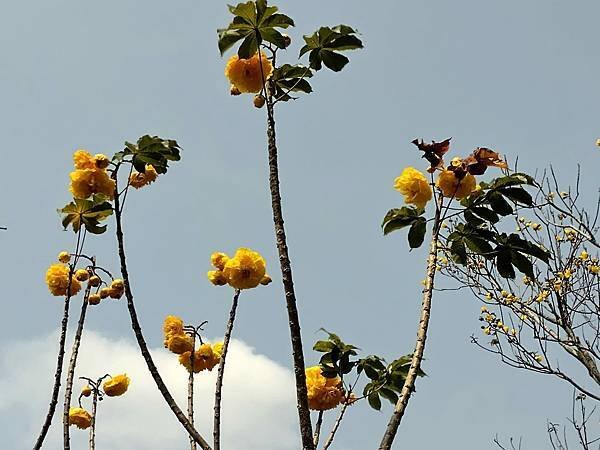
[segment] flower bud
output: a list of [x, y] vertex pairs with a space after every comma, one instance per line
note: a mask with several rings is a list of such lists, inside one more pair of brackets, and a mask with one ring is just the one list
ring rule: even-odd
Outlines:
[[94, 287], [98, 287], [101, 283], [101, 280], [99, 276], [95, 275], [94, 275], [90, 277], [88, 282], [90, 286]]
[[107, 287], [100, 289], [99, 294], [101, 299], [105, 299], [105, 298], [109, 297], [111, 289]]
[[263, 107], [265, 103], [265, 99], [263, 95], [258, 94], [254, 96], [253, 103], [256, 108], [261, 108]]
[[89, 274], [87, 270], [85, 269], [79, 269], [75, 271], [75, 279], [82, 282], [88, 280], [89, 276]]
[[83, 387], [81, 393], [84, 397], [88, 397], [91, 395], [92, 391], [90, 387], [91, 386], [85, 386]]
[[90, 294], [88, 297], [88, 304], [93, 305], [97, 305], [99, 304], [101, 300], [101, 296], [98, 294]]
[[68, 252], [64, 251], [58, 254], [58, 261], [65, 264], [69, 262], [70, 260], [70, 255]]
[[234, 85], [231, 85], [230, 90], [230, 95], [235, 96], [241, 95], [241, 91]]
[[102, 154], [96, 154], [94, 157], [94, 161], [97, 168], [102, 169], [103, 169], [107, 168], [110, 162], [110, 161], [106, 155]]
[[284, 42], [284, 47], [282, 48], [288, 48], [292, 41], [290, 36], [286, 34], [283, 34]]

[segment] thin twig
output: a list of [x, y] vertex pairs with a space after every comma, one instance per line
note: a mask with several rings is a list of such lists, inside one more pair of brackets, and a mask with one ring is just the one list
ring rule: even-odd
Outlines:
[[225, 369], [226, 357], [234, 324], [240, 291], [239, 289], [236, 289], [234, 294], [228, 322], [226, 327], [221, 358], [219, 364], [218, 373], [216, 382], [214, 410], [213, 433], [214, 442], [213, 444], [214, 450], [220, 450], [220, 428], [221, 410], [222, 388]]

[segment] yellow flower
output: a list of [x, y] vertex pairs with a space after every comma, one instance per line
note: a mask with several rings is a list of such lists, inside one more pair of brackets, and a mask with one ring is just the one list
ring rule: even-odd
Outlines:
[[84, 150], [76, 150], [73, 155], [74, 164], [75, 168], [80, 170], [83, 169], [94, 169], [96, 166], [94, 157], [88, 152]]
[[219, 359], [221, 358], [223, 351], [224, 342], [218, 342], [212, 345], [213, 354]]
[[193, 338], [185, 334], [176, 334], [169, 337], [166, 343], [166, 347], [172, 352], [176, 354], [181, 354], [187, 352], [193, 351]]
[[150, 184], [156, 180], [158, 176], [158, 174], [153, 166], [149, 164], [146, 164], [144, 173], [136, 172], [131, 175], [129, 179], [129, 184], [136, 189], [140, 189], [140, 188]]
[[[51, 293], [55, 296], [63, 296], [67, 294], [67, 289], [69, 285], [69, 267], [63, 264], [56, 263], [58, 264], [52, 264], [48, 269], [46, 273], [46, 282]], [[77, 294], [81, 288], [81, 285], [75, 278], [71, 277], [70, 294], [72, 296]]]
[[258, 53], [254, 54], [250, 59], [240, 59], [237, 54], [232, 56], [227, 63], [225, 70], [225, 75], [233, 86], [241, 93], [257, 93], [263, 88], [263, 76], [266, 81], [273, 71], [273, 67], [270, 60], [266, 56], [264, 52], [261, 52], [260, 61]]
[[214, 252], [211, 256], [211, 264], [220, 271], [224, 269], [226, 263], [229, 259], [228, 255], [224, 253], [220, 252]]
[[476, 189], [476, 180], [474, 176], [468, 173], [460, 181], [456, 176], [454, 172], [449, 170], [443, 170], [440, 174], [436, 183], [445, 197], [452, 198], [461, 199], [467, 196]]
[[114, 197], [115, 181], [111, 179], [106, 170], [94, 168], [92, 169], [79, 169], [70, 173], [71, 184], [70, 185], [70, 190], [75, 198], [88, 198], [94, 194], [100, 193], [111, 199]]
[[119, 374], [109, 379], [103, 383], [103, 389], [106, 395], [111, 397], [116, 396], [120, 396], [126, 392], [130, 383], [130, 378], [125, 374]]
[[179, 335], [183, 334], [183, 322], [181, 318], [172, 315], [168, 315], [165, 319], [163, 325], [163, 331], [165, 339], [165, 347], [167, 346], [167, 342], [171, 337], [175, 335]]
[[[199, 349], [194, 352], [194, 363], [193, 372], [197, 373], [204, 370], [211, 370], [219, 363], [220, 357], [217, 358], [210, 344], [206, 343], [201, 345]], [[185, 352], [179, 356], [179, 361], [189, 372], [191, 369], [191, 352]]]
[[322, 375], [320, 366], [314, 366], [306, 369], [306, 378], [309, 408], [313, 410], [317, 410], [322, 411], [334, 408], [341, 402], [344, 396], [344, 392], [341, 386], [341, 381], [339, 377], [327, 378]]
[[222, 271], [218, 270], [212, 270], [214, 271], [209, 271], [207, 272], [207, 276], [209, 280], [213, 285], [220, 286], [227, 284], [227, 280], [225, 276]]
[[409, 204], [413, 204], [420, 208], [424, 208], [426, 204], [432, 197], [432, 190], [424, 174], [412, 167], [407, 167], [402, 172], [400, 176], [395, 179], [394, 188], [404, 195], [404, 201]]
[[68, 252], [64, 251], [58, 254], [58, 261], [65, 264], [69, 262], [70, 260], [70, 255]]
[[266, 271], [266, 263], [264, 259], [259, 253], [247, 248], [239, 248], [233, 257], [226, 262], [223, 273], [229, 285], [236, 289], [247, 289], [257, 287], [265, 275]]
[[86, 429], [90, 427], [92, 420], [91, 416], [85, 409], [77, 407], [71, 407], [69, 410], [69, 425], [76, 425], [80, 429]]
[[587, 252], [588, 251], [583, 250], [580, 255], [580, 259], [585, 261], [586, 260], [587, 260], [589, 256]]

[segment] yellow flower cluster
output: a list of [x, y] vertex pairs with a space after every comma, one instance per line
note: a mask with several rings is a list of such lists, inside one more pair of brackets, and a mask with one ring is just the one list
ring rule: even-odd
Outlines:
[[256, 287], [260, 284], [265, 285], [269, 284], [272, 280], [266, 273], [266, 263], [263, 257], [259, 253], [247, 248], [239, 248], [236, 252], [233, 258], [229, 258], [226, 254], [219, 252], [211, 254], [211, 263], [217, 270], [207, 272], [207, 276], [210, 282], [215, 285], [223, 285], [228, 284], [235, 289], [248, 289]]
[[485, 307], [481, 307], [481, 314], [479, 320], [488, 323], [481, 327], [484, 334], [489, 335], [499, 333], [507, 335], [514, 336], [517, 334], [517, 330], [508, 326], [501, 321], [501, 319], [497, 318], [495, 312], [489, 310]]
[[86, 429], [90, 427], [92, 420], [91, 416], [85, 409], [77, 407], [71, 407], [69, 410], [69, 424], [77, 426], [80, 429]]
[[75, 277], [71, 276], [70, 289], [69, 288], [69, 274], [70, 270], [69, 267], [61, 263], [55, 263], [48, 268], [45, 276], [46, 282], [52, 295], [57, 296], [63, 296], [67, 295], [67, 288], [69, 291], [69, 295], [74, 296], [80, 291], [81, 285]]
[[211, 370], [219, 363], [222, 353], [223, 343], [219, 342], [212, 345], [208, 343], [203, 343], [196, 351], [194, 348], [194, 342], [193, 338], [185, 333], [183, 320], [176, 316], [170, 315], [165, 318], [163, 325], [164, 341], [164, 346], [174, 353], [179, 355], [179, 361], [188, 371], [192, 371], [192, 351], [193, 353], [193, 371], [197, 373], [203, 370]]
[[153, 166], [149, 164], [146, 164], [144, 173], [136, 172], [132, 174], [129, 179], [129, 185], [135, 188], [135, 189], [139, 189], [154, 182], [157, 178], [158, 174]]
[[[196, 373], [205, 370], [211, 371], [220, 362], [222, 354], [223, 346], [223, 342], [219, 342], [212, 345], [208, 343], [202, 344], [198, 349], [193, 352], [193, 372]], [[192, 351], [187, 351], [184, 353], [180, 354], [179, 359], [180, 364], [184, 366], [188, 371], [192, 371]]]
[[270, 60], [267, 57], [264, 52], [261, 52], [260, 59], [258, 53], [254, 54], [251, 58], [245, 59], [240, 59], [237, 54], [232, 56], [227, 63], [225, 70], [225, 75], [229, 80], [232, 86], [232, 93], [256, 93], [262, 90], [263, 84], [263, 76], [266, 81], [273, 72], [273, 67]]
[[322, 375], [320, 366], [314, 366], [306, 369], [306, 382], [307, 386], [309, 409], [321, 411], [332, 409], [339, 405], [345, 396], [340, 377], [331, 378], [327, 378]]
[[103, 383], [103, 389], [106, 395], [110, 397], [119, 396], [125, 393], [128, 389], [130, 382], [130, 378], [125, 374], [120, 374], [110, 378]]
[[108, 158], [104, 155], [99, 155], [93, 156], [85, 150], [77, 150], [73, 155], [75, 170], [70, 175], [71, 182], [70, 186], [70, 190], [75, 198], [88, 198], [94, 194], [102, 194], [106, 196], [110, 199], [114, 198], [115, 181], [111, 179], [106, 170], [108, 163]]
[[400, 176], [395, 179], [394, 188], [400, 192], [405, 198], [405, 203], [413, 204], [420, 208], [424, 208], [426, 204], [432, 197], [432, 189], [427, 179], [424, 174], [412, 167], [407, 167], [402, 172]]

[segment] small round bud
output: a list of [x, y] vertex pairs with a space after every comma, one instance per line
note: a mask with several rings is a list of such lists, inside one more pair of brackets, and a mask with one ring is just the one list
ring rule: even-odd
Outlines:
[[124, 281], [121, 279], [114, 279], [111, 284], [111, 289], [120, 290], [124, 290]]
[[100, 289], [99, 294], [101, 299], [105, 299], [105, 298], [109, 297], [111, 289], [107, 287]]
[[109, 296], [113, 299], [120, 299], [123, 295], [124, 291], [121, 289], [115, 289], [114, 287], [110, 287], [112, 288], [109, 288]]
[[241, 91], [234, 85], [231, 85], [230, 90], [230, 95], [235, 96], [241, 95]]
[[110, 161], [106, 155], [102, 154], [96, 154], [94, 157], [95, 164], [97, 168], [102, 169], [103, 169], [107, 168], [110, 162]]
[[265, 99], [263, 95], [258, 94], [254, 96], [253, 103], [256, 108], [261, 108], [263, 107], [265, 103]]
[[89, 276], [89, 274], [87, 270], [85, 269], [79, 269], [75, 271], [75, 279], [76, 279], [81, 282], [88, 280]]
[[292, 41], [290, 36], [286, 34], [283, 34], [284, 40], [284, 47], [282, 48], [288, 48]]
[[81, 393], [84, 397], [88, 397], [91, 395], [92, 391], [92, 390], [89, 385], [88, 387], [87, 385], [83, 387]]
[[90, 294], [88, 297], [88, 304], [93, 305], [97, 305], [99, 304], [101, 300], [101, 296], [98, 294]]
[[58, 254], [58, 261], [65, 264], [69, 262], [70, 260], [70, 255], [68, 252], [64, 251]]
[[94, 287], [98, 287], [101, 283], [101, 280], [99, 276], [95, 275], [94, 275], [90, 277], [88, 282], [90, 286]]

